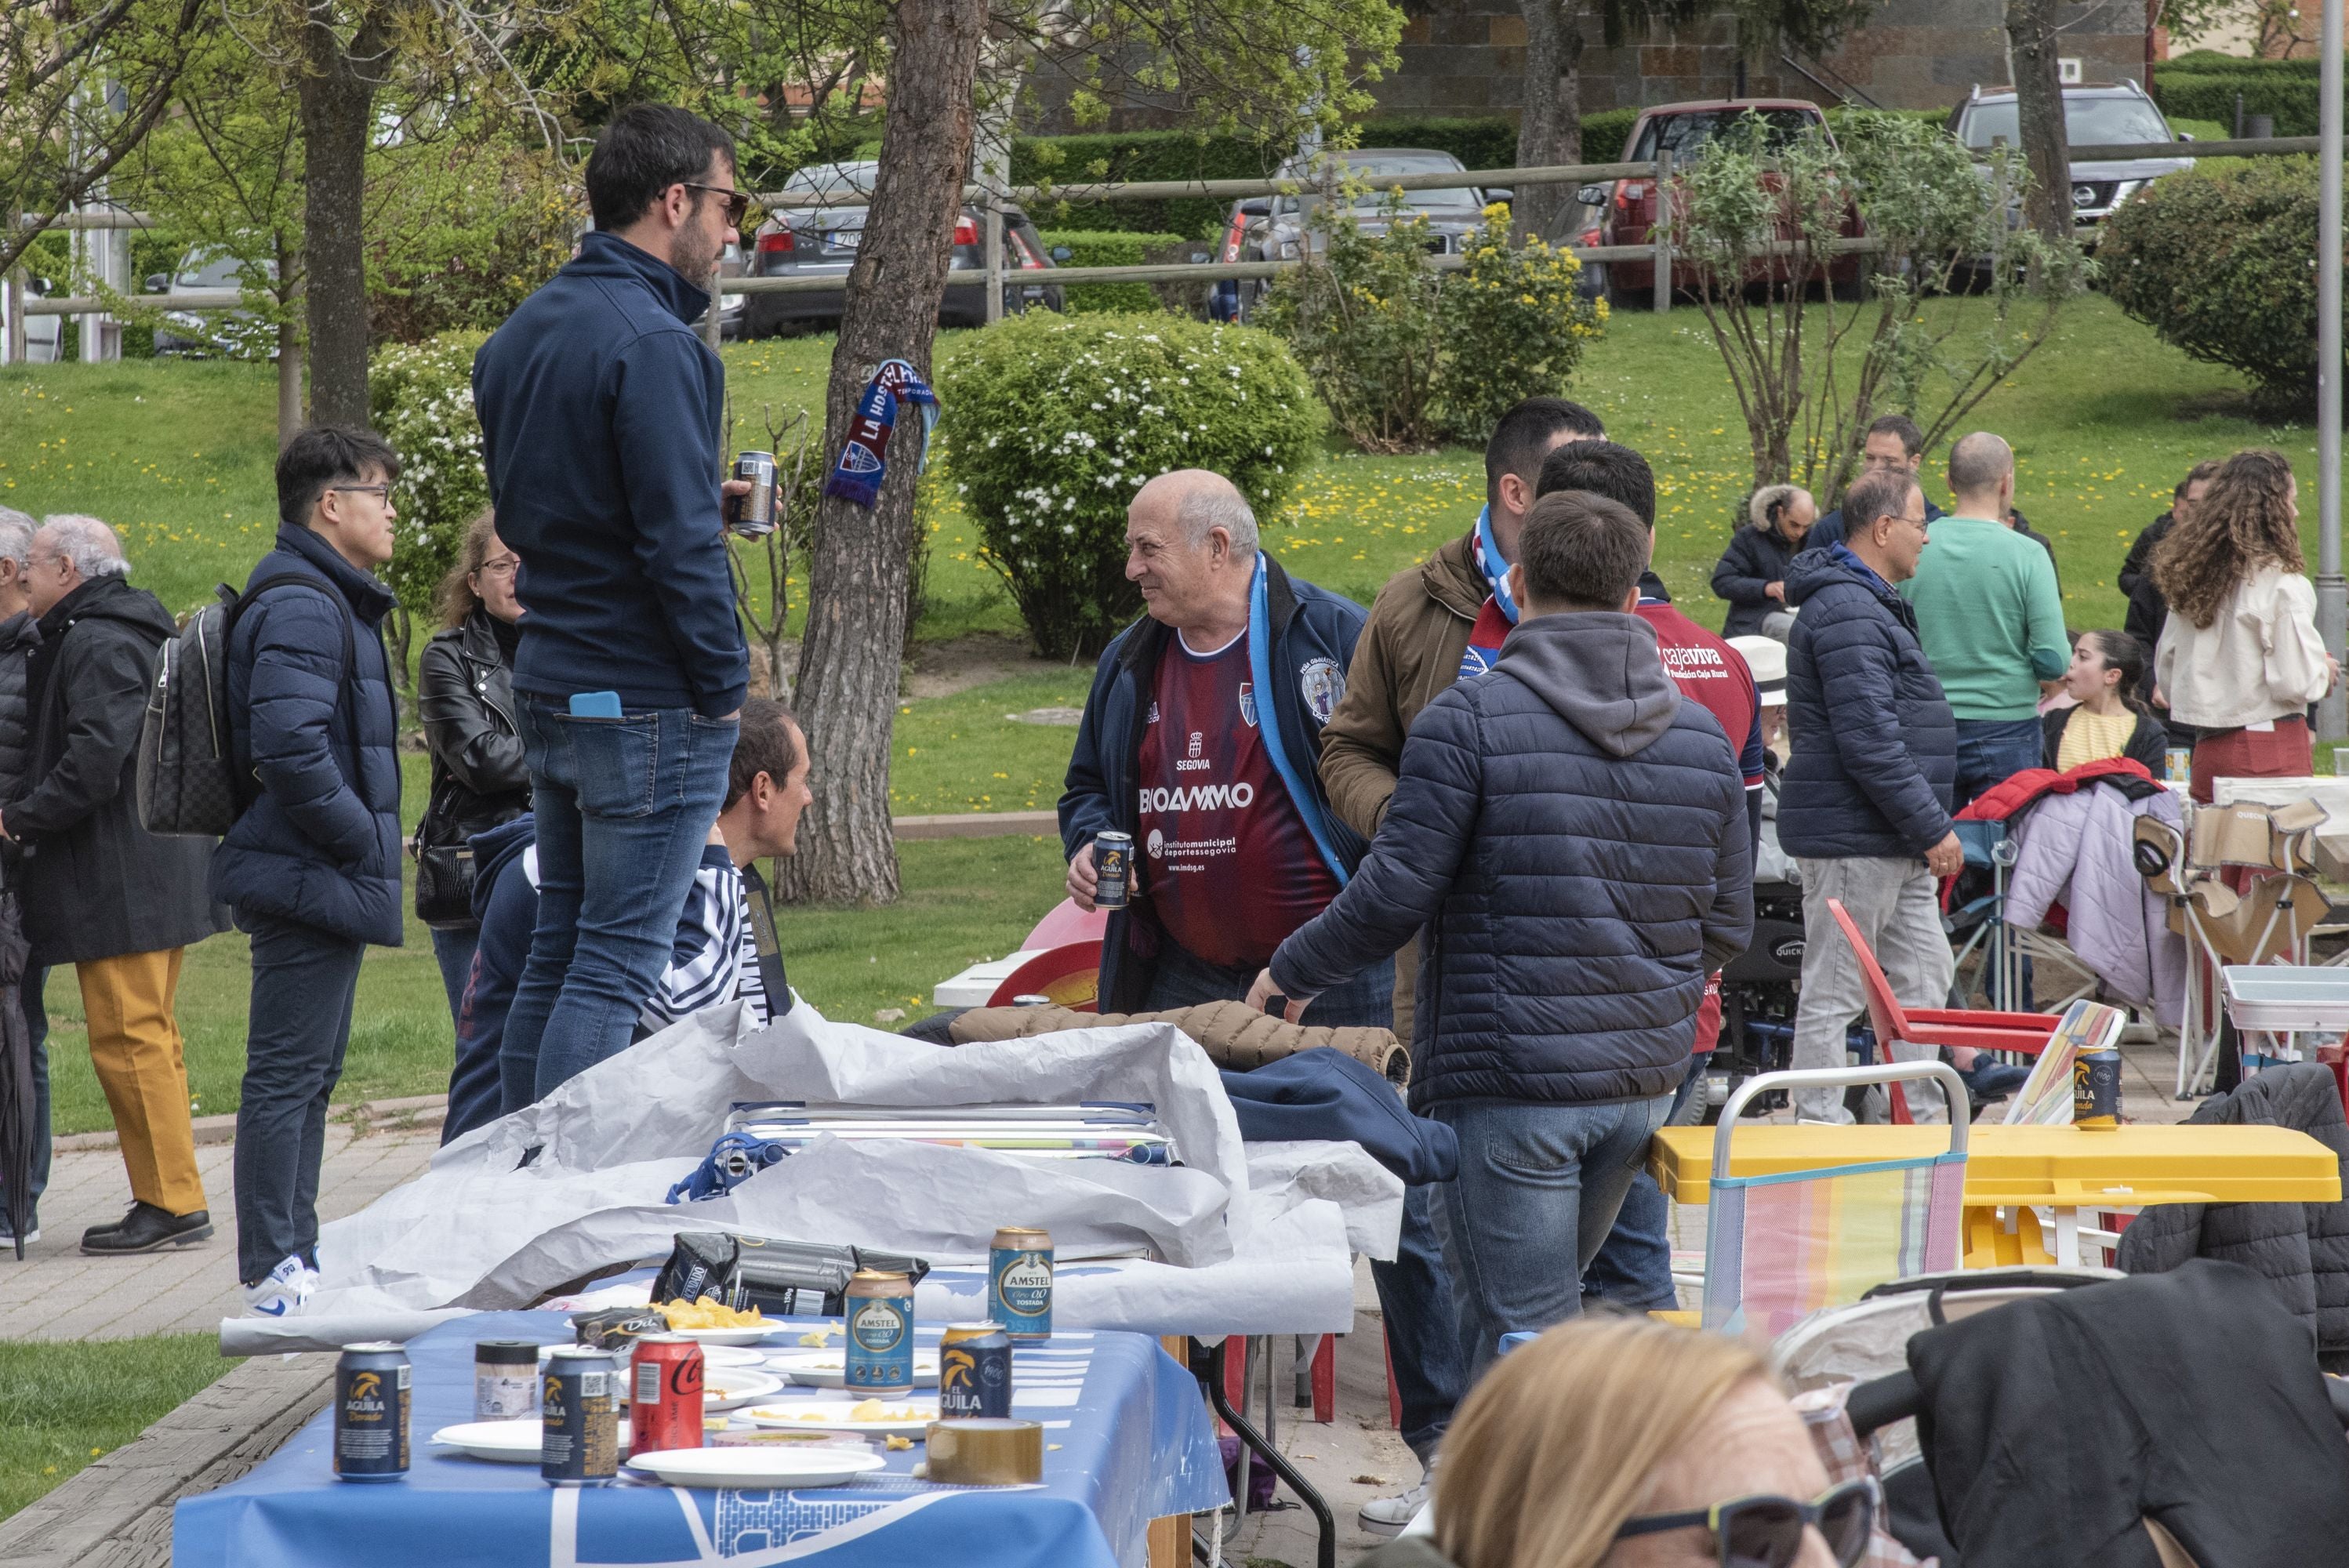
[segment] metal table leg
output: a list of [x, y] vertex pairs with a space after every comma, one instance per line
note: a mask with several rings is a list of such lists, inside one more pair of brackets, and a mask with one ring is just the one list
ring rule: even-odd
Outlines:
[[1268, 1466], [1313, 1513], [1319, 1531], [1317, 1568], [1336, 1568], [1336, 1524], [1333, 1513], [1320, 1494], [1232, 1403], [1225, 1387], [1224, 1371], [1228, 1338], [1225, 1339], [1209, 1353], [1206, 1386], [1218, 1416], [1240, 1439], [1243, 1446], [1242, 1485], [1247, 1485], [1246, 1453], [1251, 1450], [1264, 1458]]

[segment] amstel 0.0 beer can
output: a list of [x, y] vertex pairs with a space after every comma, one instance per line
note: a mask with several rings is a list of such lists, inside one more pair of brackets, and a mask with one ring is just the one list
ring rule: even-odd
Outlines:
[[1009, 1417], [1012, 1386], [1012, 1349], [1009, 1336], [998, 1323], [989, 1322], [955, 1324], [946, 1329], [941, 1341], [939, 1403], [941, 1419]]
[[702, 1447], [704, 1440], [703, 1416], [706, 1359], [698, 1344], [685, 1336], [656, 1334], [638, 1337], [634, 1349], [631, 1398], [632, 1452]]
[[588, 1346], [565, 1346], [555, 1348], [542, 1379], [542, 1477], [556, 1485], [574, 1485], [608, 1480], [617, 1473], [617, 1377], [611, 1353]]
[[847, 1340], [845, 1386], [852, 1390], [910, 1390], [913, 1385], [914, 1292], [909, 1274], [861, 1269], [854, 1275], [843, 1295]]
[[409, 1468], [410, 1363], [399, 1344], [389, 1342], [367, 1342], [344, 1346], [336, 1366], [333, 1471], [341, 1480], [388, 1481], [404, 1478]]
[[1048, 1231], [1028, 1227], [1003, 1227], [996, 1233], [991, 1242], [988, 1304], [991, 1318], [1003, 1326], [1013, 1342], [1047, 1340], [1051, 1334], [1053, 1243]]

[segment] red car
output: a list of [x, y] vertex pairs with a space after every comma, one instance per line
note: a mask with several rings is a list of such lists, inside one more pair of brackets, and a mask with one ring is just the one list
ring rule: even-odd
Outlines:
[[[1749, 112], [1760, 116], [1773, 142], [1812, 132], [1833, 139], [1819, 106], [1803, 99], [1744, 98], [1675, 103], [1643, 110], [1627, 140], [1624, 161], [1641, 162], [1655, 160], [1661, 148], [1669, 150], [1676, 167], [1682, 168], [1702, 156], [1705, 146], [1722, 129]], [[1657, 214], [1657, 182], [1651, 179], [1627, 179], [1581, 187], [1576, 197], [1583, 211], [1573, 226], [1576, 245], [1647, 245]], [[1583, 275], [1587, 293], [1604, 293], [1614, 304], [1646, 304], [1653, 299], [1655, 267], [1651, 261], [1588, 263]], [[1826, 271], [1839, 298], [1859, 298], [1865, 287], [1865, 256], [1853, 253], [1835, 258]], [[1693, 291], [1700, 282], [1693, 269], [1676, 263], [1671, 283], [1676, 291]], [[1841, 232], [1855, 239], [1865, 233], [1857, 209], [1847, 210]]]

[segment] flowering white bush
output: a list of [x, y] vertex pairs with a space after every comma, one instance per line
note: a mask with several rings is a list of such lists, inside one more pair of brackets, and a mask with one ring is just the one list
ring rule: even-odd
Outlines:
[[968, 336], [941, 368], [940, 459], [944, 474], [980, 529], [983, 559], [1004, 578], [1041, 654], [1055, 657], [1099, 648], [1140, 610], [1139, 593], [1124, 579], [1126, 506], [1147, 479], [1176, 469], [1208, 468], [1232, 480], [1264, 522], [1273, 519], [1321, 438], [1325, 417], [1299, 366], [1278, 338], [1250, 327], [1208, 325], [1164, 314], [1065, 317], [1036, 312]]
[[416, 345], [387, 347], [377, 354], [370, 366], [370, 407], [375, 429], [401, 458], [402, 470], [396, 494], [395, 552], [386, 578], [403, 605], [413, 614], [429, 617], [435, 589], [458, 555], [465, 528], [490, 501], [481, 456], [481, 436], [471, 397], [470, 375], [473, 356], [488, 334], [479, 331], [453, 331]]

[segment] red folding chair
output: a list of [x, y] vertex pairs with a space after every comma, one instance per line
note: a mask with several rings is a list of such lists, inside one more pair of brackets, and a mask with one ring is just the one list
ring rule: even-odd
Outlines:
[[[1840, 900], [1829, 899], [1826, 906], [1855, 951], [1862, 973], [1871, 1026], [1878, 1045], [1879, 1059], [1890, 1061], [1889, 1046], [1896, 1041], [1936, 1047], [1967, 1047], [2035, 1056], [2044, 1051], [2062, 1020], [2058, 1015], [1946, 1008], [1905, 1008], [1895, 995], [1875, 955]], [[1889, 1085], [1892, 1121], [1899, 1125], [1912, 1123], [1899, 1083]]]

